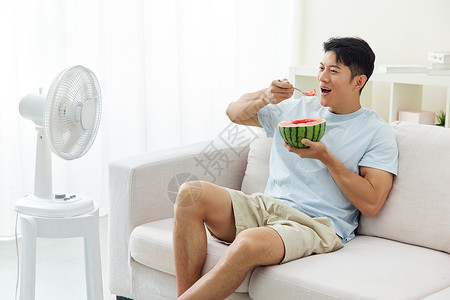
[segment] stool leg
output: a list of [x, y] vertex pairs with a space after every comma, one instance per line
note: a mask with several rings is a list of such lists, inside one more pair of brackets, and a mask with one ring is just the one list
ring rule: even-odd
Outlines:
[[97, 299], [95, 300], [103, 299], [103, 288], [102, 279], [101, 258], [100, 252], [99, 231], [99, 226], [98, 215], [96, 214], [89, 217], [90, 222], [86, 222], [87, 230], [85, 230], [86, 233], [84, 237], [85, 259], [86, 284], [87, 294], [87, 299], [92, 300]]
[[19, 299], [24, 300], [28, 300], [35, 299], [35, 286], [36, 264], [36, 245], [37, 229], [35, 220], [33, 218], [21, 215], [20, 215], [20, 220], [22, 236], [22, 244], [21, 263], [19, 284], [20, 297]]

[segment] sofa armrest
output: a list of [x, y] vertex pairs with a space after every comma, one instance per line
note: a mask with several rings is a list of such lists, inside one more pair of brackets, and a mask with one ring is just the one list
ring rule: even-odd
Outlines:
[[175, 178], [183, 178], [187, 174], [192, 175], [192, 179], [198, 179], [208, 181], [223, 186], [235, 189], [240, 189], [247, 165], [248, 145], [236, 148], [230, 148], [219, 140], [212, 140], [182, 147], [135, 156], [123, 159], [110, 163], [109, 168], [109, 279], [110, 290], [113, 294], [125, 296], [132, 295], [132, 290], [129, 241], [131, 233], [136, 226], [153, 221], [173, 217], [173, 202], [175, 198], [169, 192], [177, 188]]

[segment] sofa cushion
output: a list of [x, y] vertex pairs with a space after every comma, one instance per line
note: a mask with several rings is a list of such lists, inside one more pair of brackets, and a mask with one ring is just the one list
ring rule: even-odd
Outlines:
[[257, 133], [257, 138], [250, 143], [249, 148], [247, 167], [245, 173], [242, 183], [241, 191], [247, 194], [252, 194], [258, 192], [264, 192], [267, 181], [269, 174], [269, 168], [270, 154], [272, 143], [273, 138], [266, 138], [264, 130], [258, 130]]
[[[170, 218], [144, 224], [136, 227], [133, 231], [130, 238], [130, 247], [131, 257], [136, 261], [148, 267], [173, 275], [175, 275], [172, 234], [173, 230], [173, 218]], [[207, 252], [207, 256], [202, 274], [208, 272], [217, 262], [227, 247], [226, 245], [216, 241], [208, 232], [207, 236], [208, 240]], [[248, 286], [252, 271], [250, 272], [236, 291], [242, 293], [248, 292]]]
[[436, 293], [421, 300], [439, 300], [450, 299], [450, 287], [443, 290], [439, 291]]
[[357, 236], [355, 239], [346, 244], [344, 248], [332, 253], [315, 255], [290, 262], [286, 264], [257, 268], [252, 275], [249, 290], [249, 294], [252, 299], [352, 299], [420, 299], [449, 287], [450, 277], [450, 255], [439, 251], [369, 236]]
[[358, 232], [362, 234], [377, 236], [440, 250], [450, 253], [450, 198], [448, 191], [450, 172], [450, 129], [427, 125], [420, 125], [402, 122], [393, 122], [392, 127], [399, 147], [399, 170], [392, 189], [384, 206], [377, 216], [370, 218], [361, 217], [360, 226]]

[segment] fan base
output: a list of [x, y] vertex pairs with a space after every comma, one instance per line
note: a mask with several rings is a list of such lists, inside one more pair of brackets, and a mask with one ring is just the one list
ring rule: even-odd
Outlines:
[[39, 197], [32, 194], [20, 199], [16, 202], [15, 208], [18, 213], [28, 215], [44, 217], [51, 217], [60, 218], [77, 216], [93, 211], [95, 207], [93, 200], [85, 196], [73, 195], [65, 197], [60, 197], [60, 195], [44, 197]]

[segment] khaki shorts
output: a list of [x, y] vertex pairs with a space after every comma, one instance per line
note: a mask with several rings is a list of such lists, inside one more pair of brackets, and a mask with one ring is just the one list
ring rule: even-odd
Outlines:
[[340, 237], [336, 234], [334, 229], [327, 217], [311, 217], [304, 213], [291, 207], [287, 204], [279, 200], [263, 194], [259, 193], [247, 195], [240, 191], [227, 189], [231, 197], [235, 218], [236, 236], [245, 229], [264, 226], [270, 227], [277, 231], [283, 241], [285, 248], [285, 255], [281, 263], [286, 262], [313, 254], [317, 254], [331, 252], [339, 249], [344, 246]]

